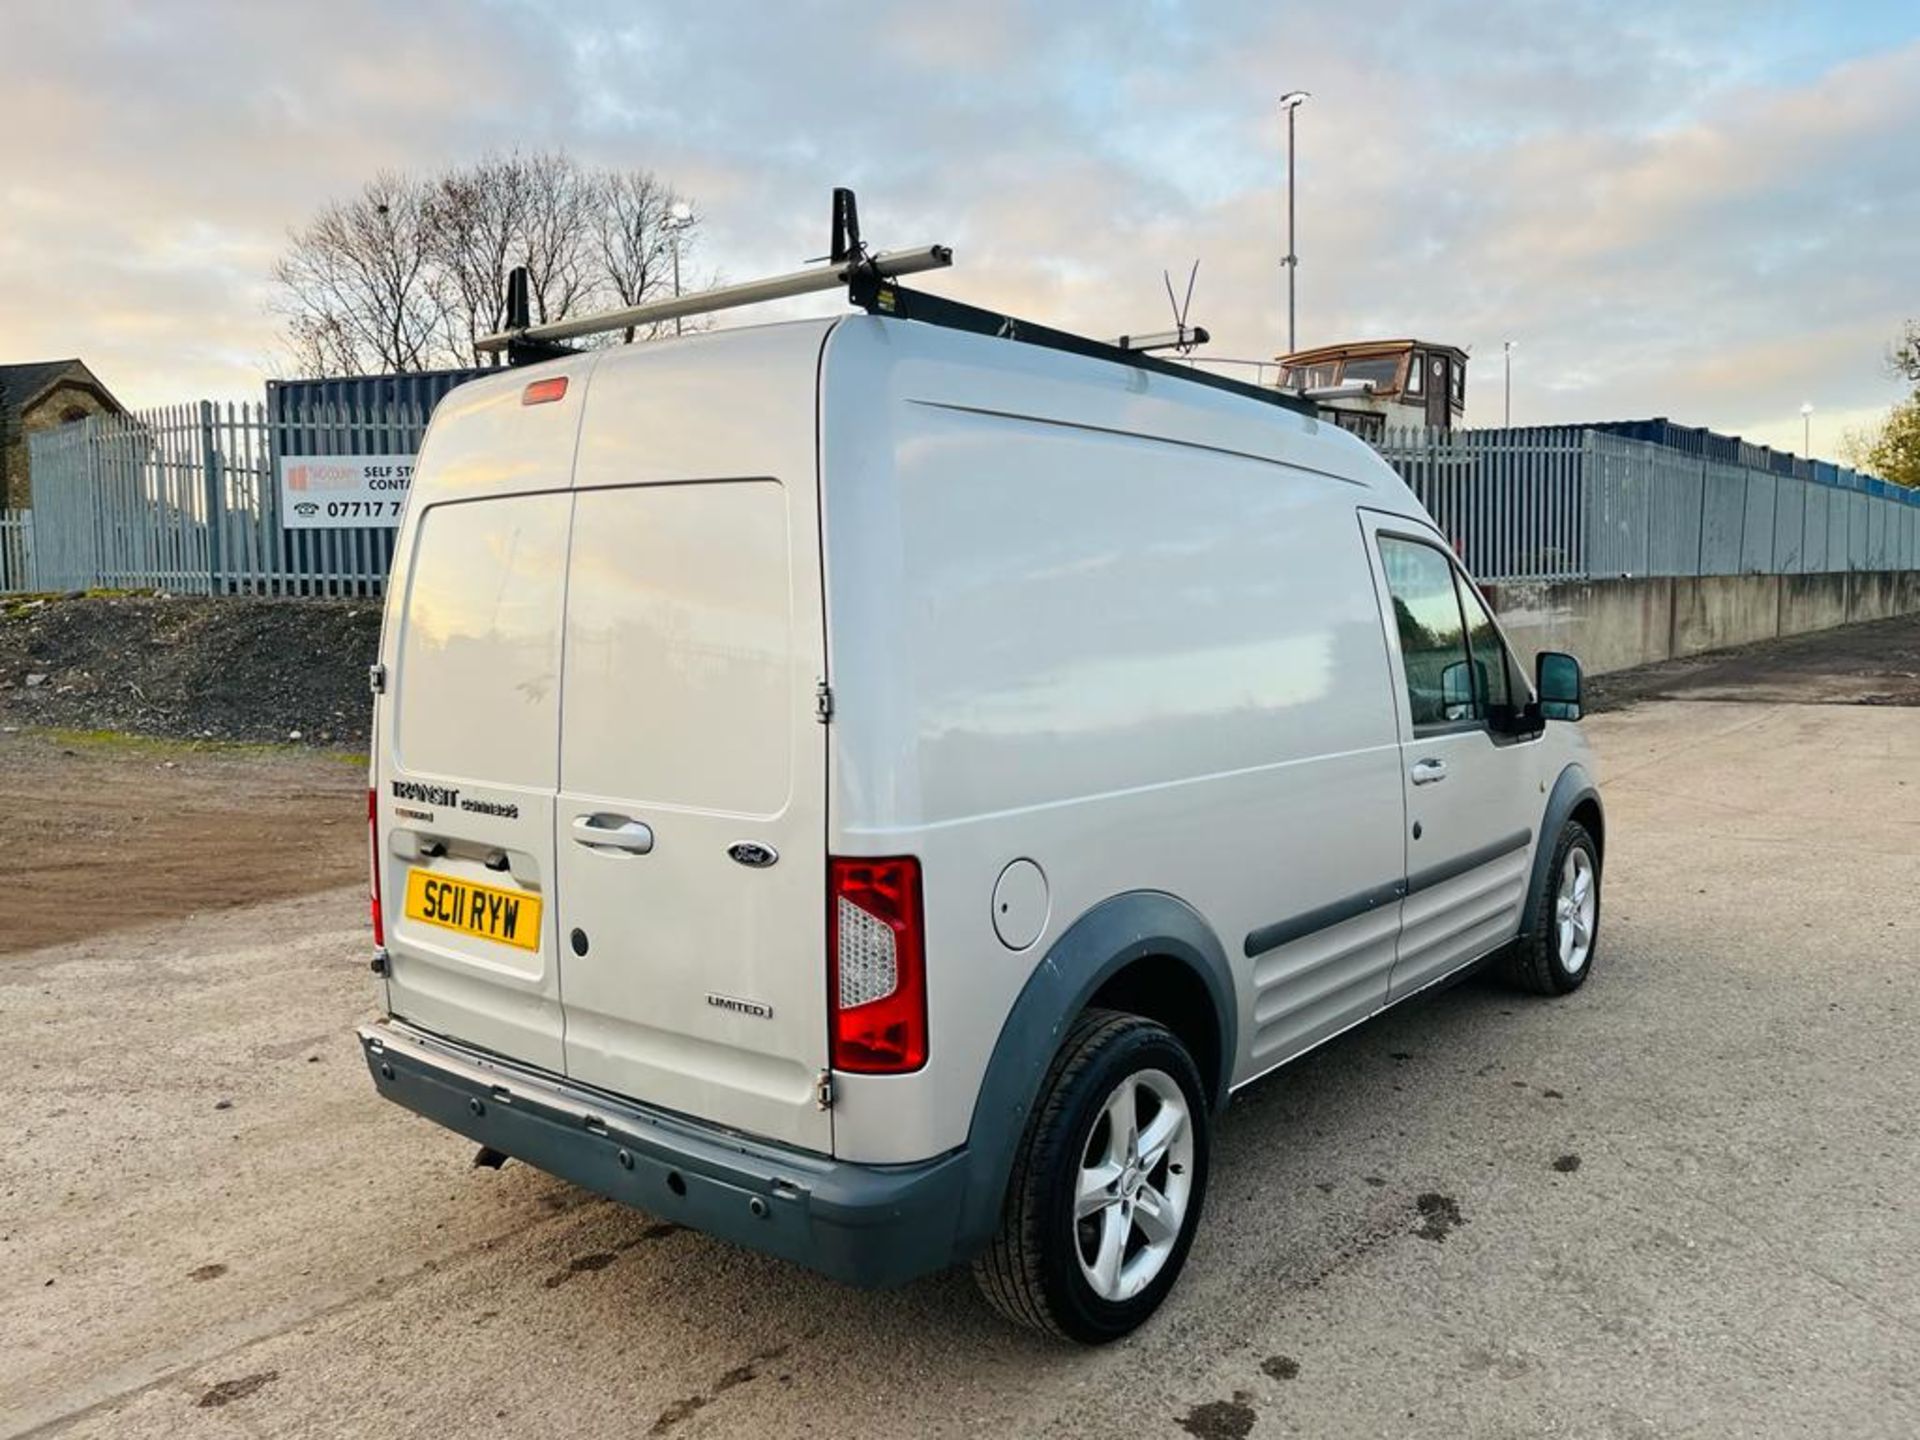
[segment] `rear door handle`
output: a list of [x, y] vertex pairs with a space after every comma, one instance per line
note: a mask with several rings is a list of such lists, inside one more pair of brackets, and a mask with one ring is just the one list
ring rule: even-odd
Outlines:
[[1446, 777], [1447, 769], [1445, 761], [1438, 758], [1426, 758], [1414, 763], [1410, 773], [1411, 782], [1416, 785], [1424, 785], [1438, 782]]
[[594, 849], [619, 851], [636, 854], [648, 854], [653, 847], [654, 839], [652, 830], [646, 823], [618, 814], [597, 813], [575, 817], [571, 826], [574, 842]]

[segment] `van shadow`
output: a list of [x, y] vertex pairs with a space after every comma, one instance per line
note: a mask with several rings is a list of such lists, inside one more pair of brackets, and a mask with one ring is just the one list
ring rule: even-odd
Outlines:
[[[1000, 1320], [961, 1267], [889, 1292], [857, 1292], [792, 1265], [746, 1251], [554, 1182], [554, 1202], [582, 1219], [565, 1240], [577, 1252], [529, 1284], [583, 1300], [612, 1278], [633, 1305], [593, 1302], [593, 1323], [627, 1331], [621, 1345], [638, 1351], [662, 1323], [690, 1334], [728, 1336], [729, 1372], [807, 1369], [811, 1382], [872, 1366], [874, 1355], [897, 1353], [910, 1336], [918, 1405], [980, 1393], [980, 1385], [1105, 1363], [1119, 1349], [1172, 1349], [1192, 1339], [1176, 1312], [1231, 1320], [1234, 1297], [1256, 1285], [1268, 1311], [1383, 1245], [1442, 1241], [1460, 1217], [1447, 1176], [1418, 1171], [1423, 1136], [1440, 1135], [1468, 1109], [1552, 1082], [1521, 1078], [1512, 1027], [1545, 1024], [1554, 1011], [1477, 975], [1413, 1001], [1336, 1039], [1238, 1094], [1217, 1123], [1211, 1187], [1201, 1231], [1178, 1290], [1166, 1311], [1124, 1346], [1096, 1352], [1047, 1343]], [[1237, 1337], [1210, 1331], [1210, 1347], [1230, 1347]]]

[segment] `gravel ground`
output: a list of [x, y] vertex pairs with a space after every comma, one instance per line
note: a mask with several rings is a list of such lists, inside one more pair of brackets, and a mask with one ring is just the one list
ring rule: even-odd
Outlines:
[[102, 597], [0, 602], [0, 725], [262, 742], [294, 739], [317, 746], [364, 749], [370, 705], [365, 675], [377, 652], [381, 607], [374, 601]]
[[1604, 764], [1611, 837], [1602, 938], [1592, 982], [1564, 1002], [1531, 1000], [1478, 979], [1393, 1011], [1240, 1095], [1223, 1118], [1206, 1218], [1187, 1273], [1163, 1313], [1129, 1341], [1092, 1353], [1052, 1345], [996, 1321], [960, 1273], [866, 1295], [580, 1192], [520, 1165], [473, 1170], [470, 1145], [375, 1098], [349, 1031], [375, 1008], [360, 887], [0, 957], [0, 1015], [32, 1041], [0, 1069], [0, 1316], [0, 1434], [79, 1437], [322, 1435], [456, 1436], [1116, 1435], [1228, 1440], [1301, 1435], [1910, 1437], [1920, 1432], [1920, 1209], [1912, 1098], [1920, 1084], [1914, 893], [1920, 882], [1920, 716], [1908, 708], [1739, 701], [1648, 703], [1587, 722]]

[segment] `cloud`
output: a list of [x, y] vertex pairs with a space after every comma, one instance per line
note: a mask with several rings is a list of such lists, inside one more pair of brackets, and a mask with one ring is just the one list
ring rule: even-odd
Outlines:
[[1493, 423], [1500, 341], [1516, 338], [1515, 412], [1529, 422], [1663, 414], [1726, 428], [1796, 420], [1801, 401], [1816, 403], [1816, 449], [1829, 442], [1821, 416], [1867, 411], [1892, 399], [1878, 357], [1913, 301], [1920, 191], [1920, 19], [1893, 7], [1711, 1], [1676, 8], [1641, 0], [1324, 7], [1134, 0], [1084, 8], [1001, 1], [963, 6], [566, 3], [250, 5], [179, 0], [162, 9], [126, 1], [21, 11], [0, 54], [0, 350], [7, 359], [79, 352], [131, 400], [252, 395], [277, 346], [266, 273], [289, 228], [381, 167], [434, 167], [504, 146], [564, 145], [589, 162], [649, 166], [698, 199], [707, 218], [697, 265], [737, 278], [787, 268], [823, 251], [829, 186], [856, 184], [870, 236], [882, 243], [952, 242], [962, 263], [928, 287], [1102, 335], [1159, 324], [1166, 312], [1159, 274], [1202, 260], [1194, 310], [1225, 355], [1269, 356], [1285, 344], [1283, 133], [1272, 102], [1286, 88], [1314, 92], [1299, 121], [1300, 339], [1415, 333], [1474, 347], [1470, 418]]

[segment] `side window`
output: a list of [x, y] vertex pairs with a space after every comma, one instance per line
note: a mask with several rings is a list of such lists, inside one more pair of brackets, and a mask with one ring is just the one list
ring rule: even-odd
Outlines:
[[1468, 649], [1452, 564], [1433, 546], [1382, 535], [1379, 545], [1399, 636], [1412, 719], [1415, 729], [1450, 725], [1481, 718], [1469, 677]]
[[1489, 614], [1464, 578], [1460, 577], [1458, 584], [1461, 607], [1466, 617], [1476, 698], [1479, 702], [1483, 713], [1488, 705], [1509, 708], [1513, 705], [1512, 679], [1505, 647]]

